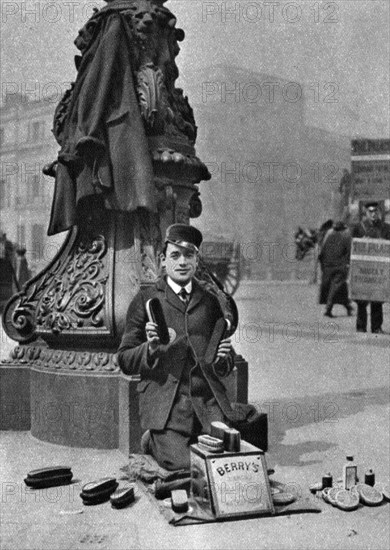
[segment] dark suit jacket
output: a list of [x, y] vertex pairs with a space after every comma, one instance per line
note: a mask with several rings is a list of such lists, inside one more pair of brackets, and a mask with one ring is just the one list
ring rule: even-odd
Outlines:
[[[118, 360], [120, 367], [125, 374], [141, 374], [141, 381], [138, 386], [141, 423], [143, 429], [164, 429], [170, 413], [185, 369], [191, 369], [192, 374], [197, 364], [201, 371], [201, 375], [210, 389], [224, 415], [228, 417], [232, 417], [232, 410], [223, 384], [220, 379], [229, 374], [233, 367], [233, 362], [230, 357], [217, 368], [204, 364], [203, 359], [216, 321], [223, 315], [217, 298], [203, 289], [197, 282], [193, 280], [193, 291], [187, 309], [184, 304], [168, 285], [164, 279], [160, 279], [154, 286], [141, 290], [129, 305], [125, 331], [118, 352]], [[148, 355], [148, 347], [145, 330], [145, 326], [148, 321], [145, 304], [151, 297], [159, 297], [168, 326], [176, 332], [176, 338], [170, 344], [161, 347], [158, 357], [151, 360]], [[206, 406], [203, 414], [207, 414]], [[203, 396], [197, 396], [198, 401]]]

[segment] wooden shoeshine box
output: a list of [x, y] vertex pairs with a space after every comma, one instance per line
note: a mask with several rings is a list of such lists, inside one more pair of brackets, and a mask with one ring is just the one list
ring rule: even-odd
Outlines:
[[196, 501], [200, 507], [210, 512], [218, 519], [234, 517], [267, 514], [274, 514], [274, 510], [268, 477], [265, 456], [263, 451], [245, 441], [241, 441], [241, 450], [237, 453], [228, 452], [218, 453], [207, 452], [201, 449], [197, 443], [190, 446], [191, 460], [191, 495]]

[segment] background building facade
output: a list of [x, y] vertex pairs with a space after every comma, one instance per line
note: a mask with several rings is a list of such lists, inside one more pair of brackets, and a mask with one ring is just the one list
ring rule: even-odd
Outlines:
[[47, 238], [47, 231], [54, 185], [54, 179], [44, 175], [41, 171], [45, 164], [54, 160], [57, 156], [58, 146], [51, 132], [55, 104], [50, 101], [29, 101], [26, 96], [16, 94], [6, 98], [0, 112], [1, 122], [0, 130], [1, 147], [0, 160], [1, 166], [0, 189], [0, 230], [7, 235], [8, 239], [26, 249], [26, 255], [30, 268], [34, 274], [44, 267], [53, 256], [65, 236]]

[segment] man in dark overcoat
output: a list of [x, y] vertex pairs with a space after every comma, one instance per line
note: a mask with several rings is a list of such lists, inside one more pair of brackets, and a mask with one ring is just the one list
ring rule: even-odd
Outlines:
[[[357, 238], [381, 239], [390, 240], [390, 225], [382, 221], [379, 212], [379, 204], [376, 200], [365, 204], [365, 215], [361, 222], [352, 228], [352, 237]], [[383, 321], [383, 307], [382, 302], [375, 301], [371, 302], [364, 300], [356, 300], [357, 306], [357, 311], [356, 330], [359, 332], [367, 332], [367, 307], [370, 303], [371, 317], [371, 332], [378, 334], [383, 333], [382, 327]]]
[[[224, 316], [217, 298], [202, 288], [193, 277], [198, 263], [198, 250], [202, 240], [202, 234], [196, 228], [182, 224], [174, 224], [167, 229], [165, 247], [162, 256], [162, 264], [167, 274], [153, 286], [140, 291], [129, 306], [125, 331], [118, 352], [119, 366], [127, 375], [140, 374], [141, 380], [138, 386], [141, 427], [149, 436], [148, 449], [160, 465], [169, 470], [188, 469], [190, 465], [189, 445], [194, 442], [199, 434], [210, 432], [211, 422], [217, 420], [227, 422], [233, 413], [221, 379], [229, 374], [233, 368], [231, 340], [224, 337], [217, 348], [217, 363], [205, 365], [204, 358], [216, 321]], [[158, 297], [170, 332], [170, 344], [162, 345], [159, 338], [156, 324], [148, 320], [146, 302], [153, 297]]]
[[323, 239], [319, 259], [322, 271], [322, 277], [320, 291], [320, 304], [326, 304], [325, 316], [333, 317], [332, 310], [334, 304], [342, 304], [347, 310], [348, 315], [352, 315], [352, 308], [349, 296], [347, 281], [349, 268], [351, 244], [351, 236], [349, 231], [343, 222], [336, 222], [333, 227], [329, 228]]

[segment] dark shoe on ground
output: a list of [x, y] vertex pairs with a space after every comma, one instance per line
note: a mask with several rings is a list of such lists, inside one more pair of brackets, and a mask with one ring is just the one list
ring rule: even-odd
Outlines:
[[383, 330], [381, 329], [383, 328], [379, 328], [371, 331], [373, 332], [371, 333], [376, 334], [385, 334]]
[[351, 306], [347, 306], [346, 308], [347, 310], [347, 314], [348, 316], [352, 316], [354, 312], [353, 307]]
[[327, 310], [326, 310], [324, 314], [324, 316], [326, 316], [330, 318], [334, 318], [334, 316], [331, 311]]
[[368, 331], [366, 329], [362, 328], [357, 328], [356, 330], [358, 331], [356, 332], [365, 333]]

